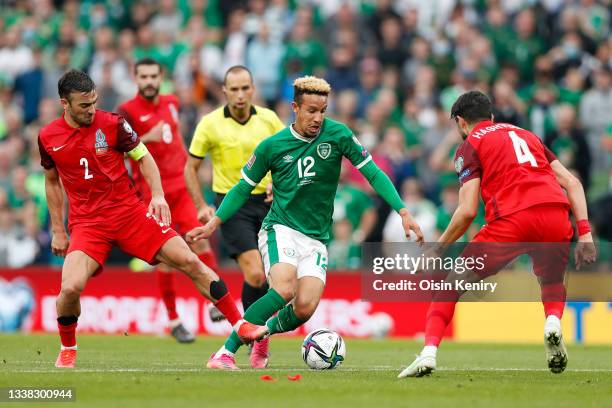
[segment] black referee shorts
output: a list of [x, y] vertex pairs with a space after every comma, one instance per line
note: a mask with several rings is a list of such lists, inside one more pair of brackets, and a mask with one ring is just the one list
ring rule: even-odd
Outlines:
[[[224, 246], [230, 256], [235, 259], [239, 255], [249, 250], [258, 249], [258, 233], [261, 227], [262, 223], [270, 208], [270, 203], [265, 203], [266, 194], [255, 194], [250, 196], [246, 203], [228, 220], [221, 225], [221, 233]], [[215, 204], [218, 208], [225, 195], [218, 193], [215, 199]]]

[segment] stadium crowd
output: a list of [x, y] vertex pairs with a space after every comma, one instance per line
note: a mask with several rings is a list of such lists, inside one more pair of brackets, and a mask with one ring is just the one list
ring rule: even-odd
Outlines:
[[[137, 92], [131, 76], [134, 61], [150, 56], [164, 64], [166, 78], [161, 92], [180, 96], [182, 131], [187, 146], [200, 117], [224, 102], [221, 84], [225, 70], [236, 64], [246, 65], [252, 72], [257, 89], [257, 103], [273, 108], [285, 123], [291, 123], [292, 81], [304, 73], [324, 77], [334, 88], [328, 115], [349, 125], [380, 166], [391, 177], [429, 241], [446, 228], [458, 199], [458, 184], [452, 157], [461, 139], [449, 117], [450, 106], [462, 92], [479, 88], [493, 97], [496, 121], [510, 122], [536, 132], [566, 166], [574, 170], [586, 186], [595, 230], [599, 240], [612, 240], [612, 73], [611, 1], [603, 0], [450, 0], [428, 1], [406, 0], [107, 0], [4, 0], [0, 19], [0, 265], [19, 267], [34, 263], [59, 263], [51, 254], [43, 176], [37, 145], [38, 130], [61, 113], [57, 93], [57, 78], [70, 67], [85, 70], [95, 80], [100, 98], [98, 108], [111, 111]], [[355, 268], [359, 263], [359, 243], [366, 241], [395, 241], [404, 239], [400, 219], [372, 194], [369, 186], [356, 169], [346, 165], [335, 203], [333, 239], [329, 248], [330, 268]], [[210, 186], [211, 166], [203, 166], [201, 177]]]

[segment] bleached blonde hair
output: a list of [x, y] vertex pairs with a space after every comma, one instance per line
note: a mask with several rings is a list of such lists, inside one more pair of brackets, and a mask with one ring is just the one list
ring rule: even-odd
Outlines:
[[295, 80], [293, 84], [294, 90], [294, 101], [297, 103], [301, 102], [301, 96], [305, 94], [313, 94], [327, 96], [331, 91], [331, 87], [328, 82], [321, 78], [313, 76], [303, 76]]

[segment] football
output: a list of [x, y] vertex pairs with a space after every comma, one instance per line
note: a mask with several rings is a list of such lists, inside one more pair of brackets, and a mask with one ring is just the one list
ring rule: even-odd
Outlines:
[[305, 338], [302, 344], [302, 356], [305, 363], [312, 369], [322, 370], [327, 369], [333, 369], [337, 367], [344, 361], [346, 354], [346, 348], [345, 343], [341, 336], [334, 331], [323, 328], [310, 332]]

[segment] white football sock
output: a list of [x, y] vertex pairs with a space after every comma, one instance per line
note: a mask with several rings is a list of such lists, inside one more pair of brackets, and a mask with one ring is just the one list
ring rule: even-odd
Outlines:
[[421, 356], [430, 356], [435, 358], [437, 354], [437, 350], [438, 348], [437, 346], [429, 345], [428, 346], [424, 346], [424, 347], [420, 355]]
[[76, 350], [78, 349], [77, 345], [69, 347], [68, 347], [61, 345], [61, 350]]
[[170, 329], [174, 329], [175, 328], [181, 324], [181, 322], [180, 318], [179, 318], [168, 321], [168, 326], [169, 324]]
[[233, 353], [228, 350], [223, 346], [217, 351], [216, 355], [215, 353], [215, 358], [218, 358], [225, 354], [226, 355], [234, 356], [234, 353]]
[[545, 326], [545, 331], [552, 331], [550, 330], [556, 329], [560, 330], [561, 328], [561, 322], [559, 318], [557, 316], [553, 315], [549, 315], [546, 319]]

